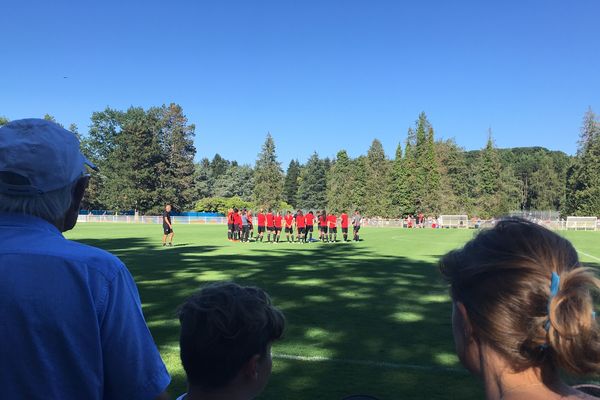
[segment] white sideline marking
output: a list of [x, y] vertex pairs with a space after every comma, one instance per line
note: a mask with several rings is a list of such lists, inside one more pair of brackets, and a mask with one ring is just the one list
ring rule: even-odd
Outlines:
[[600, 258], [594, 256], [581, 251], [577, 251], [581, 254], [588, 257], [593, 259], [597, 261], [600, 261]]
[[[397, 363], [378, 361], [364, 360], [342, 359], [318, 356], [305, 356], [275, 353], [271, 355], [273, 359], [279, 359], [317, 363], [321, 362], [325, 362], [341, 364], [366, 366], [393, 369], [403, 369], [423, 371], [434, 371], [449, 372], [467, 374], [467, 372], [463, 369], [450, 367], [412, 364]], [[161, 348], [179, 351], [179, 346], [161, 346]]]

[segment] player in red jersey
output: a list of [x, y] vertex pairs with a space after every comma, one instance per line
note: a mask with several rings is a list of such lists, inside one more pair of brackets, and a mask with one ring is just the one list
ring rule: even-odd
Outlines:
[[327, 222], [329, 230], [329, 242], [333, 241], [335, 243], [337, 239], [337, 217], [331, 211], [327, 217]]
[[294, 240], [294, 235], [293, 226], [294, 218], [290, 211], [287, 211], [287, 213], [285, 217], [285, 229], [287, 241], [290, 242], [290, 234], [292, 243]]
[[228, 211], [227, 217], [228, 233], [228, 240], [233, 240], [234, 223], [233, 210], [231, 207]]
[[282, 223], [283, 217], [279, 211], [275, 214], [274, 221], [274, 242], [277, 243], [279, 242], [282, 228]]
[[271, 209], [269, 209], [266, 215], [266, 221], [267, 237], [267, 241], [271, 243], [271, 234], [275, 235], [274, 230], [275, 232], [274, 221], [274, 216]]
[[234, 216], [234, 235], [233, 241], [237, 241], [241, 239], [242, 222], [242, 218], [237, 208], [234, 208], [233, 212], [234, 212], [233, 216]]
[[306, 230], [305, 232], [306, 224], [305, 217], [300, 209], [299, 211], [298, 209], [296, 216], [296, 223], [298, 239], [298, 242], [305, 242], [305, 236]]
[[262, 210], [261, 208], [258, 214], [257, 214], [258, 234], [257, 240], [259, 240], [262, 242], [266, 226], [266, 219], [263, 208]]
[[328, 231], [327, 224], [327, 215], [325, 210], [323, 210], [319, 213], [318, 220], [320, 236], [320, 240], [324, 242], [325, 241], [327, 240], [327, 229]]
[[311, 242], [312, 240], [313, 231], [314, 227], [314, 215], [312, 211], [310, 211], [306, 214], [305, 218], [306, 228], [305, 226], [306, 236], [308, 236], [305, 241]]
[[348, 230], [349, 222], [348, 215], [346, 212], [342, 212], [340, 216], [341, 220], [341, 227], [343, 235], [343, 238], [344, 242], [348, 242]]

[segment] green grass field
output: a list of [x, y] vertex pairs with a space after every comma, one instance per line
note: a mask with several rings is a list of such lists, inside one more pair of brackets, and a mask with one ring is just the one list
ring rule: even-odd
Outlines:
[[[215, 280], [232, 280], [245, 285], [258, 285], [270, 293], [276, 305], [284, 311], [288, 321], [285, 339], [273, 346], [274, 370], [270, 383], [260, 399], [340, 399], [349, 394], [366, 393], [384, 399], [481, 399], [483, 393], [479, 383], [462, 369], [454, 352], [450, 319], [451, 305], [446, 288], [437, 272], [436, 262], [443, 253], [461, 245], [473, 235], [475, 231], [459, 230], [408, 230], [385, 228], [363, 229], [361, 243], [305, 244], [230, 243], [226, 239], [226, 228], [222, 226], [176, 225], [175, 247], [163, 248], [160, 243], [162, 232], [159, 225], [80, 224], [66, 237], [111, 251], [126, 263], [138, 285], [146, 319], [172, 377], [171, 395], [185, 392], [185, 376], [179, 362], [178, 347], [178, 322], [175, 316], [176, 307], [202, 285]], [[584, 262], [600, 266], [600, 232], [565, 232], [579, 250]]]

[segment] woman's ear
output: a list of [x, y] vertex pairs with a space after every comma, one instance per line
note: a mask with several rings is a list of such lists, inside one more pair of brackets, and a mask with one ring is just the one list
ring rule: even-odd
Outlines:
[[456, 308], [460, 318], [461, 322], [461, 326], [463, 330], [463, 336], [467, 342], [473, 341], [473, 332], [472, 325], [469, 318], [466, 308], [462, 302], [458, 301], [456, 303]]
[[243, 368], [243, 372], [247, 379], [256, 381], [259, 377], [259, 374], [261, 358], [260, 354], [256, 354], [250, 358], [246, 363]]

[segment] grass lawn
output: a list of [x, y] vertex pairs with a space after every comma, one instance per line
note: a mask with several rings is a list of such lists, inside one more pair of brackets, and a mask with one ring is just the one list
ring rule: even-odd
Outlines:
[[[230, 243], [226, 239], [226, 228], [222, 226], [176, 225], [175, 247], [163, 248], [160, 243], [162, 233], [160, 225], [90, 224], [81, 223], [66, 237], [105, 249], [119, 256], [127, 265], [138, 285], [146, 319], [173, 379], [169, 392], [174, 396], [185, 392], [185, 378], [178, 356], [178, 322], [175, 316], [176, 307], [202, 285], [215, 280], [232, 280], [245, 285], [258, 285], [270, 293], [276, 305], [284, 311], [288, 324], [284, 339], [273, 346], [274, 370], [270, 383], [260, 399], [340, 399], [346, 395], [359, 393], [375, 395], [381, 399], [482, 399], [480, 384], [462, 369], [454, 352], [450, 322], [451, 305], [446, 288], [437, 273], [436, 260], [445, 252], [461, 245], [475, 234], [473, 230], [407, 230], [388, 228], [363, 229], [361, 243], [307, 244]], [[598, 266], [600, 262], [600, 232], [564, 232], [581, 252], [583, 261]]]

